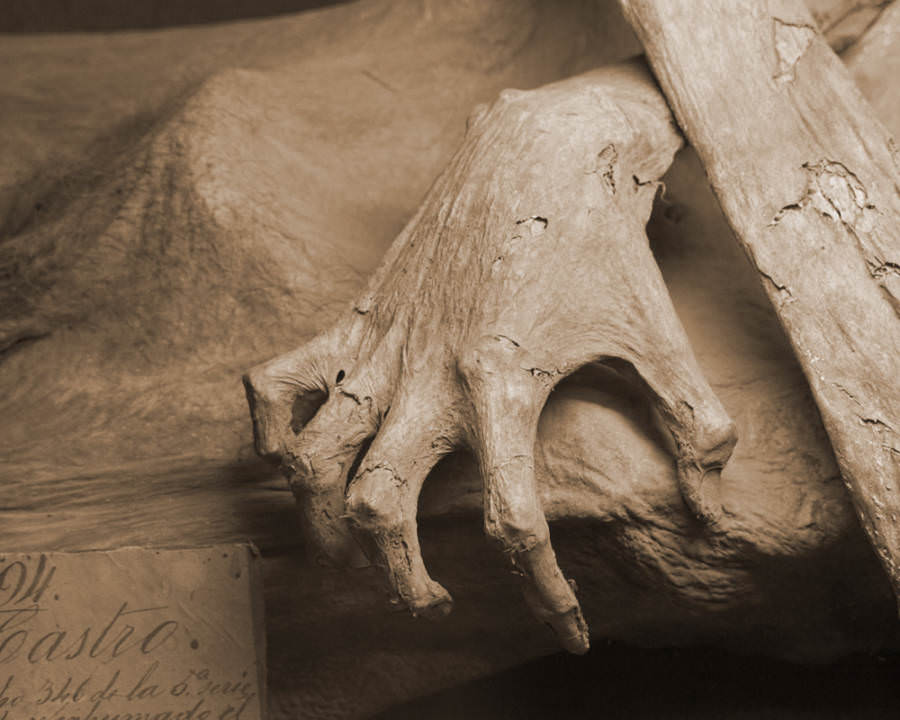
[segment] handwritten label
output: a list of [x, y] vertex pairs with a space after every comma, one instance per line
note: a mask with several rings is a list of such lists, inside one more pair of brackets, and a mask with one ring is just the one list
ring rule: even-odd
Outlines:
[[257, 554], [250, 545], [226, 545], [202, 548], [161, 550], [138, 548], [75, 553], [0, 553], [0, 720], [260, 720], [264, 719], [265, 677], [262, 605]]

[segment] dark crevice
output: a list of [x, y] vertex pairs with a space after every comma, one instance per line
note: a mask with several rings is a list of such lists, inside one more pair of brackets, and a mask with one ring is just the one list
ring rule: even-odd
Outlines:
[[24, 335], [14, 340], [0, 349], [0, 364], [9, 358], [13, 353], [22, 349], [26, 346], [47, 337], [52, 333], [48, 332]]
[[320, 390], [315, 390], [303, 393], [297, 396], [293, 403], [292, 407], [291, 428], [294, 433], [298, 434], [315, 415], [328, 398], [328, 392]]
[[375, 437], [371, 437], [363, 441], [351, 465], [350, 466], [345, 479], [345, 490], [355, 477], [363, 460], [369, 449]]

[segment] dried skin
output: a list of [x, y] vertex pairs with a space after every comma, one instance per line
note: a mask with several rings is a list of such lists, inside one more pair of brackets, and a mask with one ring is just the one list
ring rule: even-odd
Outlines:
[[[421, 538], [430, 569], [468, 609], [441, 623], [405, 622], [382, 606], [370, 569], [342, 575], [300, 567], [285, 488], [244, 455], [249, 429], [235, 374], [324, 328], [358, 291], [366, 276], [460, 142], [466, 111], [506, 86], [532, 87], [624, 55], [589, 34], [591, 26], [614, 38], [616, 19], [581, 14], [576, 3], [392, 3], [388, 14], [365, 0], [323, 11], [321, 24], [281, 17], [277, 38], [257, 23], [169, 33], [4, 38], [4, 135], [8, 149], [0, 174], [13, 179], [29, 149], [55, 150], [40, 170], [41, 187], [16, 187], [17, 206], [44, 216], [64, 194], [41, 189], [75, 163], [80, 178], [100, 171], [111, 197], [120, 177], [85, 140], [119, 122], [126, 106], [133, 113], [135, 63], [152, 66], [168, 89], [189, 100], [184, 112], [159, 104], [159, 90], [139, 71], [146, 118], [183, 143], [184, 152], [138, 177], [152, 198], [142, 233], [104, 237], [104, 247], [147, 249], [128, 265], [161, 289], [111, 275], [117, 256], [79, 243], [81, 282], [74, 291], [53, 293], [62, 314], [76, 302], [96, 300], [74, 331], [53, 323], [47, 338], [22, 345], [4, 360], [3, 377], [5, 476], [3, 546], [25, 548], [206, 544], [252, 537], [265, 557], [273, 717], [302, 717], [339, 704], [370, 717], [386, 700], [424, 694], [547, 652], [541, 627], [528, 638], [503, 576], [484, 588], [493, 563], [461, 514], [480, 511], [480, 481], [454, 459], [428, 478], [419, 510], [420, 526], [437, 517]], [[568, 387], [556, 389], [543, 412], [535, 458], [541, 494], [561, 566], [578, 580], [578, 595], [594, 636], [654, 646], [705, 644], [789, 657], [813, 645], [825, 657], [882, 646], [890, 628], [890, 602], [841, 485], [817, 411], [729, 233], [693, 154], [679, 152], [651, 239], [670, 292], [704, 370], [741, 430], [741, 441], [720, 482], [726, 518], [697, 553], [697, 526], [681, 509], [669, 457], [655, 446], [653, 434], [608, 395], [590, 404]], [[896, 52], [889, 26], [858, 55], [854, 78], [896, 134]], [[257, 68], [249, 43], [217, 54], [206, 39], [231, 37], [238, 31], [271, 53], [263, 72], [228, 72], [230, 64]], [[173, 178], [176, 195], [205, 205], [225, 222], [164, 210]], [[794, 186], [766, 210], [765, 223], [784, 205], [802, 198], [806, 177], [799, 171]], [[112, 207], [105, 196], [68, 184], [98, 216]], [[214, 178], [228, 196], [195, 193], [212, 155]], [[77, 235], [86, 218], [73, 211], [57, 230], [61, 239]], [[393, 96], [358, 70], [367, 67], [400, 91]], [[217, 74], [195, 94], [184, 90], [213, 69]], [[219, 258], [194, 252], [207, 237]], [[298, 399], [314, 411], [322, 402], [310, 392]], [[450, 23], [462, 6], [481, 14]], [[191, 60], [181, 63], [178, 49], [190, 47]], [[139, 129], [121, 140], [131, 148]]]
[[[643, 66], [632, 65], [595, 71], [530, 92], [505, 90], [494, 104], [473, 114], [464, 142], [394, 245], [364, 294], [336, 326], [304, 347], [251, 370], [245, 379], [259, 453], [281, 456], [313, 543], [334, 561], [361, 561], [349, 532], [351, 526], [377, 562], [385, 566], [393, 590], [416, 614], [437, 615], [450, 610], [450, 594], [428, 575], [420, 554], [416, 525], [417, 500], [424, 480], [437, 461], [456, 447], [470, 447], [478, 461], [484, 485], [484, 530], [499, 543], [522, 574], [525, 596], [536, 616], [553, 626], [565, 648], [581, 653], [588, 648], [587, 629], [572, 587], [557, 565], [535, 483], [533, 452], [538, 419], [547, 397], [558, 382], [586, 364], [618, 359], [643, 381], [673, 439], [681, 494], [695, 512], [712, 521], [718, 513], [714, 493], [703, 489], [704, 479], [728, 460], [736, 439], [734, 426], [700, 372], [643, 232], [659, 182], [681, 142], [666, 105]], [[312, 393], [327, 394], [328, 399], [297, 435], [290, 429], [294, 399]], [[353, 477], [348, 476], [365, 443], [372, 440]]]
[[861, 522], [900, 599], [900, 532], [894, 519], [900, 514], [900, 439], [895, 428], [900, 424], [900, 285], [897, 269], [900, 264], [900, 187], [891, 138], [824, 39], [815, 31], [810, 15], [800, 0], [771, 0], [743, 3], [712, 2], [657, 3], [646, 0], [620, 0], [679, 122], [699, 156], [735, 234], [758, 269], [811, 388]]

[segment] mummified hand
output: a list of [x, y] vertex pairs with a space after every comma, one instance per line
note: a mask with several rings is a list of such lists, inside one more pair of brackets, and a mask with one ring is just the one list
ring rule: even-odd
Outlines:
[[[417, 498], [427, 474], [442, 456], [463, 445], [475, 452], [483, 475], [485, 529], [502, 545], [524, 577], [524, 593], [536, 616], [552, 625], [567, 650], [585, 652], [589, 636], [574, 592], [558, 567], [536, 489], [533, 454], [538, 419], [548, 395], [560, 380], [587, 363], [613, 358], [626, 361], [645, 382], [677, 448], [678, 477], [685, 500], [701, 515], [714, 515], [700, 488], [705, 473], [727, 461], [736, 439], [734, 427], [699, 370], [651, 252], [644, 231], [658, 183], [681, 143], [665, 102], [642, 66], [599, 70], [529, 92], [505, 91], [492, 106], [474, 112], [463, 144], [396, 242], [365, 292], [340, 323], [306, 345], [251, 370], [245, 378], [258, 453], [279, 456], [303, 512], [311, 540], [335, 562], [351, 562], [357, 549], [346, 522], [387, 572], [393, 589], [415, 614], [442, 614], [450, 609], [450, 595], [427, 574], [420, 552], [416, 522]], [[352, 479], [347, 475], [368, 440], [372, 441]]]

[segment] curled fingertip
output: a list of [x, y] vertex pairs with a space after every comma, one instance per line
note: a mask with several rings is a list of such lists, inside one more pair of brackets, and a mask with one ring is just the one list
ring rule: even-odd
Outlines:
[[589, 629], [582, 615], [580, 608], [576, 607], [560, 619], [555, 625], [554, 629], [563, 648], [570, 653], [581, 655], [587, 653], [590, 648]]

